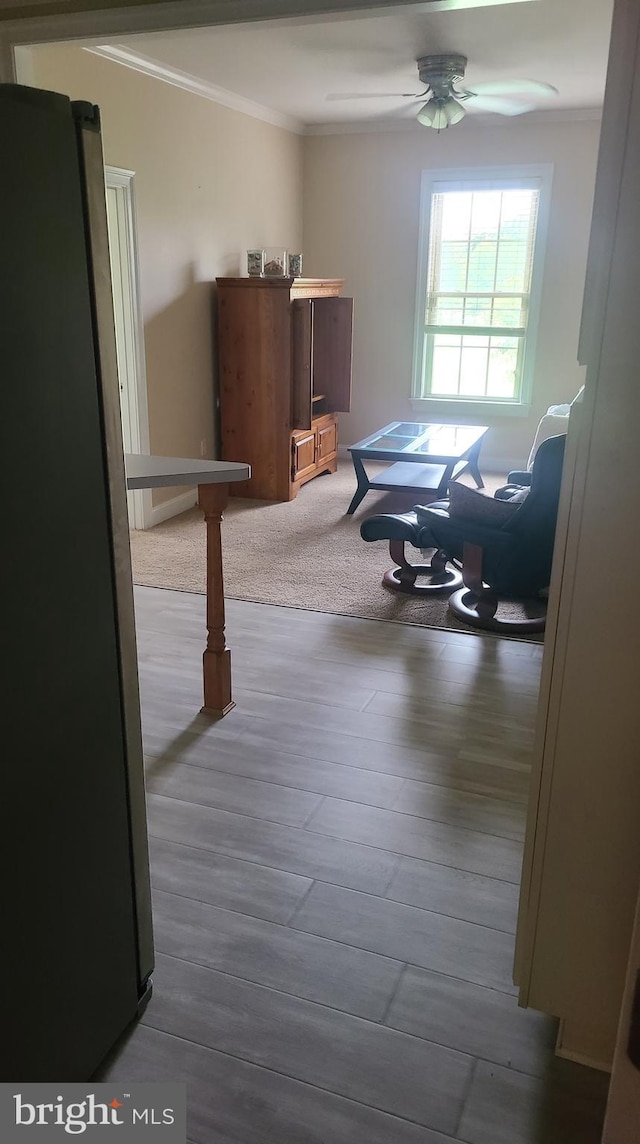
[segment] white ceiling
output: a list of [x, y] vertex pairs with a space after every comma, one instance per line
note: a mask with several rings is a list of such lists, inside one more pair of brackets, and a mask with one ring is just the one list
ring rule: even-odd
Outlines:
[[[400, 7], [323, 17], [310, 17], [126, 36], [108, 41], [111, 47], [129, 52], [284, 115], [309, 126], [413, 119], [416, 107], [411, 101], [383, 96], [383, 92], [422, 91], [414, 61], [421, 55], [449, 49], [468, 55], [466, 84], [505, 78], [537, 79], [557, 86], [560, 95], [539, 105], [557, 110], [596, 108], [602, 104], [613, 0], [530, 0], [496, 5], [439, 11]], [[327, 102], [327, 94], [338, 92], [381, 92], [379, 99]]]

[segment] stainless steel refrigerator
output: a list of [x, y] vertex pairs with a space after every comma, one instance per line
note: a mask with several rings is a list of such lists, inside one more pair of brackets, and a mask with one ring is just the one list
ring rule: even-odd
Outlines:
[[148, 997], [153, 955], [133, 602], [109, 264], [102, 149], [98, 108], [59, 95], [14, 85], [0, 85], [0, 372], [4, 522], [2, 655], [5, 668], [0, 833], [0, 1010], [0, 1081], [78, 1081], [88, 1079]]

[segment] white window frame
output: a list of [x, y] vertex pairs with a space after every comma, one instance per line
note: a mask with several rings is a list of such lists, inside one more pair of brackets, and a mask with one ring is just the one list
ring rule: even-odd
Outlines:
[[[554, 164], [532, 164], [471, 168], [428, 169], [422, 172], [421, 184], [417, 282], [411, 403], [414, 412], [451, 418], [489, 413], [508, 416], [527, 416], [530, 412], [534, 380], [535, 355], [538, 331]], [[523, 180], [537, 180], [540, 192], [532, 265], [532, 272], [527, 329], [524, 341], [524, 356], [519, 397], [515, 399], [448, 397], [423, 394], [424, 357], [426, 352], [425, 316], [428, 281], [428, 259], [432, 195], [439, 190], [502, 190], [522, 184]]]

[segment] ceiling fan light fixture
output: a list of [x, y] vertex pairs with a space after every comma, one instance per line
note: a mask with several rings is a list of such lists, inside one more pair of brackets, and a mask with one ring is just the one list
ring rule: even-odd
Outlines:
[[[428, 97], [417, 113], [417, 120], [424, 126], [440, 131], [461, 121], [469, 106], [475, 111], [501, 114], [507, 116], [517, 116], [536, 109], [540, 100], [559, 94], [557, 89], [546, 82], [519, 78], [474, 83], [472, 87], [463, 86], [468, 58], [456, 51], [420, 56], [417, 61], [419, 79], [427, 89], [417, 94], [411, 92], [328, 94], [326, 99], [399, 99], [408, 98], [421, 100]], [[479, 0], [465, 0], [468, 4]], [[493, 0], [482, 0], [485, 4]]]
[[420, 110], [417, 115], [417, 119], [423, 126], [427, 126], [439, 131], [460, 121], [466, 113], [464, 108], [454, 97], [450, 96], [444, 100], [431, 98]]
[[458, 102], [455, 98], [451, 97], [447, 102], [447, 112], [449, 125], [453, 125], [461, 121], [466, 116], [466, 110], [462, 104]]

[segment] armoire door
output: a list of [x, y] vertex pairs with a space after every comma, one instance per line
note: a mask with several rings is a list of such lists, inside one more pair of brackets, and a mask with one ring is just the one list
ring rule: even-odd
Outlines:
[[337, 424], [335, 418], [327, 418], [326, 422], [319, 423], [316, 428], [317, 448], [317, 462], [322, 463], [326, 458], [334, 455], [337, 450]]
[[297, 433], [293, 435], [292, 444], [292, 467], [291, 478], [295, 481], [315, 470], [316, 466], [316, 435], [314, 431], [309, 433]]
[[312, 375], [313, 393], [326, 397], [326, 408], [332, 412], [346, 412], [350, 410], [351, 393], [353, 302], [352, 298], [333, 297], [316, 299], [313, 304]]

